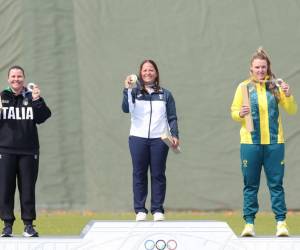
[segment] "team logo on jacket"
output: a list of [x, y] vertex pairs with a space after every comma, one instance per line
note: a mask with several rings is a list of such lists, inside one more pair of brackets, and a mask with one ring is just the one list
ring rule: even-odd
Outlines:
[[162, 100], [163, 98], [163, 94], [159, 94], [159, 99]]
[[24, 98], [23, 103], [24, 106], [27, 106], [29, 102], [28, 99], [29, 98]]

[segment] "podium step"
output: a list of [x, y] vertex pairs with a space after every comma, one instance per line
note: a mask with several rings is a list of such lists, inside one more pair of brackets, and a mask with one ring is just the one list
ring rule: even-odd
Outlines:
[[20, 237], [4, 238], [0, 238], [0, 250], [199, 250], [284, 250], [291, 250], [300, 249], [300, 237], [279, 238], [273, 237], [266, 237], [244, 238], [237, 237], [227, 223], [215, 221], [173, 221], [153, 222], [147, 221], [143, 222], [127, 221], [91, 221], [85, 227], [80, 235], [76, 237], [70, 236], [49, 237], [45, 236], [37, 238], [26, 238]]

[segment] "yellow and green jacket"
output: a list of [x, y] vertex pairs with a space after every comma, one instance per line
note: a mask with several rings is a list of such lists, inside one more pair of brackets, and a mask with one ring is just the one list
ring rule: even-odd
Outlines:
[[[277, 90], [279, 99], [277, 99], [266, 86], [266, 80], [262, 83], [256, 82], [251, 79], [248, 79], [238, 85], [231, 107], [231, 115], [234, 121], [241, 122], [240, 137], [240, 142], [243, 144], [271, 144], [284, 143], [284, 138], [281, 117], [279, 111], [278, 103], [288, 114], [295, 114], [297, 111], [297, 104], [293, 96], [286, 97], [280, 87], [275, 90]], [[245, 119], [240, 117], [239, 114], [242, 106], [243, 100], [241, 86], [246, 85], [248, 89], [251, 106], [251, 112], [253, 121], [254, 131], [250, 133], [247, 130], [245, 124]]]

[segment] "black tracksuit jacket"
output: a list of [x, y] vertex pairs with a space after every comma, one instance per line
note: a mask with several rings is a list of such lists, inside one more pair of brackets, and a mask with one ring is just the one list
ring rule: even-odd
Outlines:
[[0, 114], [0, 153], [19, 154], [39, 154], [39, 144], [38, 133], [36, 124], [42, 123], [51, 116], [51, 111], [47, 106], [43, 98], [41, 96], [38, 100], [32, 101], [32, 93], [25, 88], [20, 95], [15, 96], [11, 89], [7, 88], [1, 92], [1, 98], [2, 108]]

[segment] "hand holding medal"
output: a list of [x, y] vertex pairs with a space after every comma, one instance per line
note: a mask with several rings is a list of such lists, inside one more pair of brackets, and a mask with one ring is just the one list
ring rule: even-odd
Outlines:
[[39, 85], [37, 85], [34, 83], [28, 83], [27, 88], [28, 90], [32, 92], [32, 100], [34, 101], [40, 98], [40, 90], [38, 86]]

